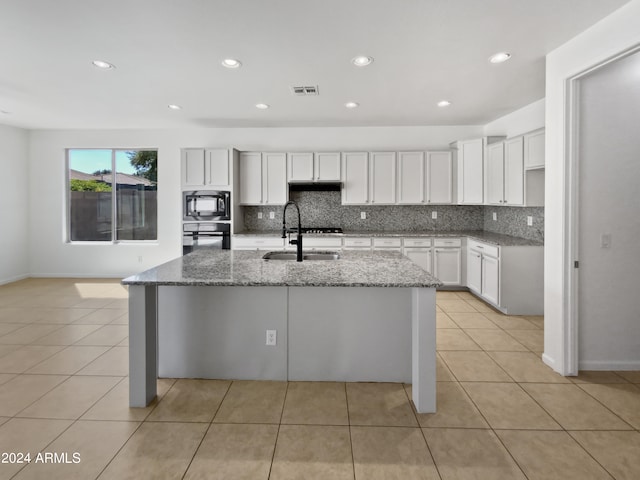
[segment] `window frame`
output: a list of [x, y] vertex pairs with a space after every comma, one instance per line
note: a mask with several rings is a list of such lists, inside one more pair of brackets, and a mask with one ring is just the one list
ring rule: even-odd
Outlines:
[[[132, 148], [85, 147], [72, 147], [65, 149], [65, 207], [66, 225], [65, 240], [67, 244], [82, 245], [105, 245], [132, 244], [139, 245], [144, 244], [155, 245], [159, 244], [158, 233], [158, 227], [156, 227], [156, 239], [142, 240], [120, 240], [117, 238], [118, 216], [117, 188], [116, 175], [117, 171], [116, 166], [116, 152], [122, 152], [155, 151], [157, 155], [159, 148], [146, 148], [142, 147]], [[111, 211], [111, 240], [71, 240], [71, 220], [70, 169], [70, 152], [75, 150], [107, 150], [111, 152], [111, 164], [112, 178], [115, 184], [112, 188], [110, 205]], [[159, 221], [160, 216], [157, 214], [156, 222]]]

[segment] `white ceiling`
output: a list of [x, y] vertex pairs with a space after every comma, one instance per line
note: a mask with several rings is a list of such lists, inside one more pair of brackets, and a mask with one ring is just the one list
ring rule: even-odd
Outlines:
[[[0, 112], [0, 123], [30, 128], [184, 128], [196, 126], [335, 126], [406, 125], [480, 125], [544, 97], [544, 56], [629, 0], [147, 0], [0, 0]], [[319, 85], [318, 97], [295, 97], [290, 90], [291, 85]], [[502, 65], [489, 65], [488, 56], [499, 51], [510, 51], [514, 57]], [[362, 69], [349, 63], [359, 53], [375, 57], [374, 63]], [[230, 57], [242, 60], [243, 68], [231, 70], [221, 67], [220, 60]], [[99, 71], [90, 63], [97, 58], [117, 65], [115, 70]], [[446, 109], [436, 107], [436, 103], [445, 98], [454, 103]], [[361, 104], [351, 111], [343, 106], [349, 100]], [[265, 111], [254, 108], [259, 101], [272, 106]], [[179, 112], [167, 109], [168, 103], [184, 106]]]

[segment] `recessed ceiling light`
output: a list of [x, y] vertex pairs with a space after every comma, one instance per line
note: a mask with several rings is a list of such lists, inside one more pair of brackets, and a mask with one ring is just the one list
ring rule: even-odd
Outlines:
[[346, 104], [345, 102], [345, 107], [350, 109], [357, 108], [359, 105], [359, 103], [353, 102], [347, 102]]
[[94, 60], [92, 63], [94, 66], [100, 69], [107, 70], [116, 68], [114, 67], [116, 66], [108, 62], [100, 60]]
[[373, 62], [373, 58], [369, 56], [357, 56], [352, 59], [352, 63], [356, 66], [361, 67], [367, 66]]
[[270, 106], [270, 105], [263, 103], [259, 103], [255, 105], [256, 108], [264, 110], [269, 108]]
[[439, 101], [437, 104], [438, 107], [446, 107], [451, 105], [451, 102], [447, 100], [441, 100], [443, 101]]
[[229, 59], [224, 59], [221, 63], [224, 67], [228, 68], [233, 69], [239, 68], [242, 64], [239, 60], [235, 59], [227, 58]]
[[168, 107], [169, 109], [174, 110], [181, 110], [182, 108], [182, 106], [175, 104], [169, 104]]
[[500, 52], [493, 55], [489, 58], [490, 63], [491, 63], [495, 64], [504, 62], [511, 58], [511, 54], [507, 52]]

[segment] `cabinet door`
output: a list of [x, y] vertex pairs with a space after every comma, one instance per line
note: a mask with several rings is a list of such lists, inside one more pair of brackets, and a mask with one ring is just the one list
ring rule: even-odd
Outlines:
[[482, 256], [482, 296], [489, 301], [496, 305], [499, 305], [499, 260], [496, 258], [484, 255], [486, 256]]
[[368, 194], [369, 180], [368, 153], [364, 152], [349, 152], [342, 154], [342, 178], [343, 182], [342, 197], [342, 204], [366, 204], [369, 200]]
[[482, 254], [473, 250], [469, 250], [467, 254], [467, 287], [472, 290], [480, 294], [482, 291]]
[[545, 129], [527, 134], [524, 137], [524, 169], [544, 168], [545, 164]]
[[205, 164], [204, 162], [205, 182], [207, 185], [228, 186], [230, 183], [229, 154], [228, 150], [220, 149], [214, 150], [205, 150]]
[[432, 273], [432, 248], [405, 248], [404, 254], [415, 263], [429, 273]]
[[486, 173], [486, 179], [487, 193], [486, 203], [494, 205], [502, 205], [504, 202], [504, 143], [501, 142], [487, 146]]
[[288, 197], [288, 187], [286, 177], [287, 172], [286, 167], [286, 153], [262, 153], [263, 171], [263, 204], [284, 205]]
[[398, 204], [422, 204], [425, 200], [425, 157], [424, 152], [399, 152], [397, 169], [398, 171]]
[[288, 153], [287, 157], [288, 177], [289, 181], [310, 181], [314, 180], [314, 161], [312, 153]]
[[434, 265], [434, 275], [445, 285], [460, 285], [461, 281], [461, 248], [435, 248], [433, 261]]
[[517, 137], [504, 142], [505, 146], [505, 152], [504, 156], [505, 160], [505, 178], [504, 183], [505, 199], [505, 203], [509, 205], [524, 205], [524, 180], [523, 157], [523, 137]]
[[376, 204], [394, 204], [396, 201], [396, 152], [372, 152], [370, 160], [370, 193], [371, 203]]
[[341, 181], [341, 160], [340, 153], [336, 152], [322, 152], [314, 154], [315, 160], [315, 180], [320, 181]]
[[459, 142], [458, 163], [458, 173], [459, 177], [458, 181], [459, 189], [459, 203], [464, 204], [479, 204], [483, 203], [483, 139]]
[[239, 168], [240, 184], [239, 203], [247, 205], [258, 205], [262, 203], [262, 155], [258, 152], [241, 152], [239, 156]]
[[185, 187], [200, 187], [205, 185], [205, 153], [204, 149], [182, 149], [182, 185]]
[[448, 204], [452, 203], [452, 159], [451, 152], [427, 152], [427, 199], [429, 203]]

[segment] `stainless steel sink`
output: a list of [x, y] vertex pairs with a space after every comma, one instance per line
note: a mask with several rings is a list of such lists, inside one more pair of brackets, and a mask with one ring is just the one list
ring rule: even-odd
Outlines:
[[[340, 258], [340, 254], [338, 252], [326, 251], [318, 251], [316, 252], [303, 252], [303, 261], [310, 260], [337, 260]], [[266, 260], [296, 260], [296, 252], [271, 251], [273, 252], [267, 252], [262, 258]]]

